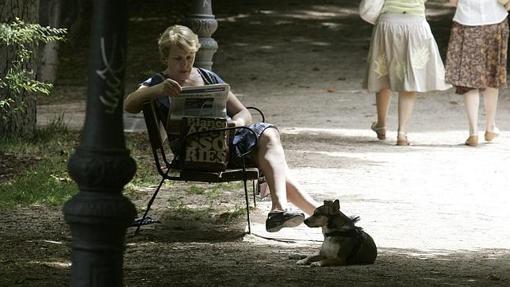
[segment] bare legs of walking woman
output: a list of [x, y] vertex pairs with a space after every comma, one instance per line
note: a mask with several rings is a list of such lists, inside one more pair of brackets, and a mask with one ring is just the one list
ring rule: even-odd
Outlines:
[[[466, 145], [473, 146], [478, 146], [478, 118], [480, 91], [479, 89], [472, 89], [464, 94], [465, 107], [469, 128], [469, 136], [465, 143]], [[495, 88], [485, 88], [482, 93], [484, 98], [485, 118], [485, 133], [484, 137], [486, 141], [491, 141], [499, 135], [499, 131], [495, 124], [495, 120], [498, 100], [499, 90]]]
[[[399, 93], [398, 104], [398, 122], [397, 145], [410, 145], [407, 136], [408, 124], [409, 124], [412, 114], [417, 93], [404, 91]], [[380, 140], [384, 140], [386, 136], [386, 119], [388, 112], [392, 94], [391, 89], [383, 89], [376, 94], [377, 120], [378, 121], [372, 124], [372, 129]]]

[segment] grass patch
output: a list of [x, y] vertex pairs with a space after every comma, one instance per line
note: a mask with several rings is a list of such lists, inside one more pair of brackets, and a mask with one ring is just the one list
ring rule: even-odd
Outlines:
[[[126, 136], [126, 145], [130, 152], [131, 157], [136, 161], [137, 167], [136, 173], [133, 179], [125, 187], [126, 191], [130, 194], [143, 188], [154, 187], [161, 181], [161, 177], [156, 170], [153, 156], [151, 152], [151, 148], [146, 133], [128, 133]], [[164, 185], [171, 185], [171, 181], [166, 181]]]
[[240, 218], [246, 216], [246, 210], [244, 207], [238, 206], [237, 205], [230, 211], [229, 211], [222, 213], [217, 216], [217, 222], [228, 223], [236, 221]]
[[16, 179], [0, 185], [0, 208], [5, 209], [16, 207], [17, 205], [25, 206], [33, 204], [41, 204], [53, 206], [57, 206], [62, 204], [69, 199], [72, 195], [78, 191], [76, 184], [65, 175], [66, 171], [60, 170], [61, 164], [52, 160], [43, 160], [34, 167], [26, 171]]
[[191, 194], [202, 195], [206, 192], [206, 189], [204, 188], [193, 184], [193, 185], [190, 186], [187, 191]]
[[236, 221], [240, 218], [245, 216], [244, 197], [242, 190], [242, 183], [236, 182], [228, 182], [226, 183], [175, 183], [174, 189], [171, 193], [166, 195], [166, 208], [170, 214], [177, 217], [182, 216], [189, 216], [194, 220], [210, 220], [214, 217], [213, 222], [221, 224], [228, 223]]
[[77, 145], [78, 133], [69, 131], [64, 125], [62, 120], [57, 119], [45, 128], [39, 129], [31, 138], [6, 138], [0, 139], [1, 160], [3, 169], [0, 184], [0, 208], [4, 209], [35, 204], [40, 204], [54, 206], [60, 205], [78, 191], [77, 187], [67, 174], [67, 161], [73, 149]]
[[[80, 133], [68, 129], [61, 118], [56, 118], [50, 125], [37, 131], [33, 137], [17, 139], [0, 139], [0, 209], [6, 210], [12, 208], [39, 205], [58, 207], [62, 205], [80, 190], [77, 185], [70, 177], [67, 168], [68, 161], [74, 150], [79, 144]], [[242, 214], [242, 210], [237, 205], [238, 201], [242, 201], [242, 182], [208, 184], [165, 181], [164, 189], [171, 190], [168, 206], [180, 212], [185, 212], [192, 208], [202, 216], [221, 213], [221, 221], [228, 221]], [[130, 150], [130, 154], [137, 163], [137, 172], [133, 179], [125, 187], [125, 194], [131, 199], [142, 204], [144, 209], [147, 199], [147, 194], [152, 195], [153, 190], [161, 179], [155, 168], [146, 133], [131, 133], [126, 135], [126, 147]]]
[[[47, 126], [36, 131], [35, 135], [29, 138], [0, 138], [0, 209], [8, 209], [23, 206], [37, 205], [58, 206], [63, 204], [79, 191], [77, 184], [70, 178], [67, 169], [67, 163], [74, 150], [79, 144], [80, 132], [68, 130], [61, 118], [56, 118]], [[125, 188], [130, 191], [143, 187], [153, 186], [158, 183], [160, 178], [154, 168], [145, 134], [127, 134], [127, 148], [131, 151], [131, 155], [136, 161], [138, 166], [137, 173], [133, 179]]]

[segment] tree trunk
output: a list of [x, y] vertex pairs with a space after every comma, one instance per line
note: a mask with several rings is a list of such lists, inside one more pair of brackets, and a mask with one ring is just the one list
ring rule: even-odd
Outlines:
[[[39, 81], [50, 83], [54, 83], [56, 79], [58, 60], [59, 41], [52, 41], [45, 44], [43, 44], [40, 50], [41, 54], [40, 61], [38, 64], [38, 74], [37, 76]], [[61, 28], [62, 0], [40, 0], [39, 19], [39, 24], [42, 26], [49, 26], [55, 28]]]
[[[6, 89], [0, 91], [0, 100], [4, 100], [9, 96], [13, 101], [8, 109], [11, 111], [6, 113], [3, 109], [0, 109], [0, 137], [9, 136], [32, 135], [36, 126], [36, 95], [26, 92], [14, 93]], [[39, 0], [2, 0], [0, 3], [0, 23], [11, 23], [17, 17], [27, 23], [38, 23], [38, 16]], [[7, 72], [11, 67], [13, 60], [15, 59], [16, 47], [6, 47], [3, 44], [0, 48], [0, 76], [5, 76]], [[31, 70], [36, 71], [36, 58], [35, 51], [36, 47], [33, 47], [34, 51], [34, 55], [25, 68]]]

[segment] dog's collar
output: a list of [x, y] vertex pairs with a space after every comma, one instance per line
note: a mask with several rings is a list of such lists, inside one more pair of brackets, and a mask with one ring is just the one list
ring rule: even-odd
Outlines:
[[334, 236], [343, 237], [359, 237], [361, 236], [360, 229], [359, 227], [354, 227], [354, 228], [342, 231], [338, 230], [330, 232], [324, 234], [325, 237], [330, 237]]

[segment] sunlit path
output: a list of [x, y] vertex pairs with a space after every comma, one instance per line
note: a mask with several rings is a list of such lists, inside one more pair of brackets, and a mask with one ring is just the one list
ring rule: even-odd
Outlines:
[[[413, 133], [414, 147], [397, 147], [391, 142], [376, 142], [370, 131], [356, 130], [284, 129], [282, 134], [298, 134], [305, 137], [312, 132], [317, 137], [330, 137], [334, 143], [325, 150], [297, 145], [287, 152], [293, 171], [305, 188], [318, 200], [340, 198], [342, 210], [349, 215], [361, 215], [360, 225], [372, 234], [380, 247], [403, 248], [423, 250], [439, 249], [446, 250], [470, 250], [482, 248], [510, 248], [510, 229], [506, 227], [510, 214], [508, 207], [510, 200], [510, 180], [509, 176], [510, 148], [510, 133], [503, 133], [495, 144], [482, 144], [477, 148], [467, 147], [459, 143], [464, 131]], [[303, 225], [296, 229], [285, 229], [274, 236], [281, 238], [312, 240], [321, 240], [322, 236], [318, 230], [309, 230]], [[315, 166], [320, 162], [325, 163], [324, 167], [306, 167], [303, 160], [316, 161], [310, 165]], [[346, 145], [350, 141], [358, 141], [355, 145]], [[335, 168], [333, 162], [340, 163]]]

